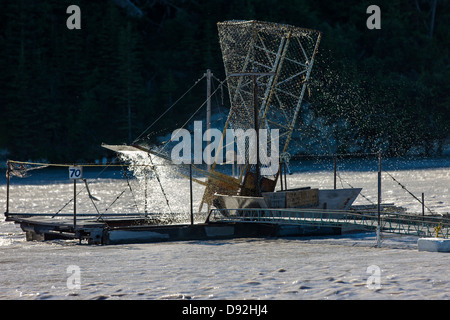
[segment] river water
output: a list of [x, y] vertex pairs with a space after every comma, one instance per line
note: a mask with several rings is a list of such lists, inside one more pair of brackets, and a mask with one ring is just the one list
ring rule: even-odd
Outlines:
[[[381, 248], [375, 248], [376, 240], [373, 233], [344, 234], [340, 236], [273, 239], [245, 239], [156, 243], [107, 246], [91, 246], [72, 241], [27, 242], [19, 227], [0, 215], [0, 299], [254, 299], [450, 299], [450, 254], [443, 253], [421, 252], [417, 251], [417, 237], [384, 234]], [[383, 170], [388, 172], [411, 192], [420, 198], [421, 193], [425, 193], [425, 203], [433, 213], [450, 213], [450, 159], [427, 159], [405, 160], [383, 160]], [[11, 179], [10, 212], [72, 212], [72, 203], [65, 206], [73, 195], [73, 183], [68, 180], [67, 170], [32, 171], [30, 177], [21, 179], [15, 177]], [[84, 175], [88, 180], [91, 193], [102, 200], [95, 203], [101, 212], [144, 212], [144, 203], [137, 191], [137, 181], [130, 180], [131, 190], [119, 170], [111, 170], [98, 177], [98, 171], [85, 170]], [[161, 185], [153, 179], [149, 182], [147, 192], [153, 198], [146, 203], [150, 212], [177, 212], [179, 223], [189, 219], [189, 181], [174, 176], [169, 172], [160, 172]], [[377, 203], [377, 160], [343, 160], [338, 163], [337, 187], [362, 187], [363, 191], [356, 204]], [[307, 186], [325, 188], [333, 188], [332, 162], [327, 161], [298, 161], [291, 166], [292, 175], [288, 175], [288, 187]], [[421, 214], [421, 204], [384, 172], [382, 176], [382, 198], [384, 203], [394, 203], [412, 213]], [[80, 181], [77, 202], [78, 212], [96, 212]], [[194, 184], [194, 208], [199, 204], [203, 191], [203, 186]], [[1, 178], [0, 193], [6, 195], [5, 178]], [[196, 222], [203, 222], [204, 215], [195, 215]], [[0, 206], [5, 207], [6, 197], [1, 197]], [[165, 196], [171, 205], [168, 210]]]

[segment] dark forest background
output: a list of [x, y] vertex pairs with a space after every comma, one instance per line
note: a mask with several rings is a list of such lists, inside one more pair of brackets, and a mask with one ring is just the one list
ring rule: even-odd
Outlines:
[[[317, 116], [331, 123], [342, 120], [338, 152], [348, 151], [348, 146], [356, 137], [363, 141], [360, 150], [370, 152], [381, 148], [386, 155], [401, 156], [418, 147], [426, 155], [439, 155], [450, 131], [450, 1], [442, 0], [357, 1], [257, 0], [232, 1], [228, 0], [130, 0], [137, 7], [125, 6], [130, 1], [108, 0], [100, 1], [22, 0], [1, 2], [0, 19], [0, 149], [4, 156], [14, 160], [45, 159], [52, 161], [91, 161], [107, 154], [100, 143], [128, 143], [135, 138], [209, 69], [221, 80], [224, 76], [216, 25], [218, 21], [237, 19], [270, 21], [319, 30], [323, 33], [318, 56], [313, 69], [309, 93], [305, 100]], [[152, 128], [149, 138], [169, 133], [180, 125], [206, 99], [203, 87], [190, 95]], [[70, 30], [66, 28], [67, 6], [77, 4], [81, 10], [81, 30]], [[381, 30], [368, 30], [366, 7], [376, 3], [381, 9]]]

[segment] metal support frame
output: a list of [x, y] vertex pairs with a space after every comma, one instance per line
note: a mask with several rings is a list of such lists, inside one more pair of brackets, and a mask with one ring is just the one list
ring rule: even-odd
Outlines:
[[[278, 124], [276, 121], [271, 121], [271, 125], [283, 127], [287, 131], [285, 143], [282, 147], [284, 152], [286, 152], [295, 124], [306, 88], [306, 84], [309, 78], [315, 57], [321, 37], [319, 33], [314, 45], [314, 50], [307, 54], [299, 38], [295, 38], [304, 57], [303, 61], [286, 56], [290, 44], [293, 30], [289, 30], [279, 41], [277, 50], [272, 50], [267, 47], [265, 41], [256, 30], [253, 30], [254, 34], [251, 38], [250, 43], [246, 44], [247, 52], [246, 56], [238, 53], [232, 53], [243, 61], [242, 76], [248, 68], [249, 62], [254, 66], [261, 66], [265, 69], [274, 73], [267, 82], [261, 106], [262, 114], [261, 118], [259, 119], [260, 123], [264, 122], [274, 95], [280, 105], [284, 105], [277, 93], [288, 94], [291, 98], [295, 98], [297, 101], [293, 117], [285, 117], [287, 125]], [[236, 81], [234, 86], [230, 79], [228, 85], [229, 89], [234, 90], [231, 100], [231, 106], [233, 107], [240, 95], [244, 104], [246, 100], [242, 97], [243, 87], [249, 84], [241, 77]], [[302, 86], [300, 95], [295, 95], [282, 89], [280, 85], [290, 82], [295, 81], [299, 75], [305, 75]], [[285, 60], [300, 66], [301, 70], [278, 82], [279, 75]], [[263, 51], [267, 58], [267, 63], [260, 63], [255, 56], [256, 50]], [[236, 75], [236, 73], [229, 73], [228, 78]], [[246, 95], [251, 92], [245, 91]]]
[[316, 55], [321, 38], [320, 34], [319, 33], [312, 56], [310, 59], [306, 74], [304, 84], [303, 82], [301, 93], [299, 98], [297, 104], [293, 118], [291, 123], [290, 126], [289, 134], [286, 140], [284, 148], [282, 152], [286, 152], [289, 144], [298, 114], [300, 110], [301, 104], [306, 88], [307, 82], [309, 78], [314, 62], [315, 55]]
[[247, 72], [235, 73], [229, 74], [229, 77], [240, 77], [241, 80], [243, 77], [248, 76], [252, 77], [253, 89], [253, 103], [254, 123], [254, 127], [256, 134], [256, 175], [255, 182], [257, 195], [259, 196], [261, 195], [260, 174], [260, 170], [259, 147], [259, 130], [260, 120], [258, 116], [259, 113], [258, 108], [258, 88], [257, 79], [258, 77], [269, 76], [272, 78], [275, 76], [275, 72], [257, 72], [255, 69], [255, 72]]

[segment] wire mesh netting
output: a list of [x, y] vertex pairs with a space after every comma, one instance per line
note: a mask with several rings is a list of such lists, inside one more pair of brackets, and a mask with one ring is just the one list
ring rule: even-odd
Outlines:
[[[281, 153], [286, 152], [306, 88], [320, 40], [322, 34], [318, 31], [282, 24], [253, 21], [227, 21], [218, 23], [219, 37], [227, 79], [231, 107], [228, 119], [231, 128], [249, 129], [255, 127], [254, 100], [255, 95], [258, 114], [259, 128], [274, 129], [279, 129], [279, 144]], [[256, 77], [256, 91], [254, 85], [254, 77]]]

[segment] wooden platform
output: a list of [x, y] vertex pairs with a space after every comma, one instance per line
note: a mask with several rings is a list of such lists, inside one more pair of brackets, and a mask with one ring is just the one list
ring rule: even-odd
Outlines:
[[5, 213], [6, 221], [13, 221], [19, 224], [21, 228], [26, 234], [27, 240], [31, 240], [42, 241], [56, 239], [73, 239], [86, 240], [90, 243], [102, 243], [105, 235], [105, 231], [111, 228], [126, 226], [134, 226], [143, 224], [150, 225], [155, 223], [151, 218], [147, 218], [139, 215], [105, 215], [99, 218], [95, 215], [89, 214], [77, 214], [75, 223], [72, 214], [63, 214], [53, 217], [47, 214], [31, 214], [23, 213], [19, 214], [9, 213]]

